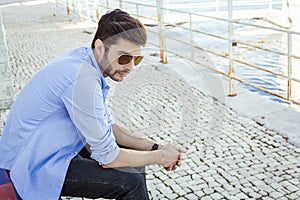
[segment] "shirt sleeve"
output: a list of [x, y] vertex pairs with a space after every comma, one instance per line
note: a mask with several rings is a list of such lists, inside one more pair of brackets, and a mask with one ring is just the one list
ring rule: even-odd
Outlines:
[[109, 113], [111, 112], [108, 112], [109, 118], [109, 123], [111, 124], [115, 124], [115, 122], [111, 114]]
[[102, 91], [101, 84], [97, 71], [91, 67], [83, 66], [80, 70], [75, 81], [67, 88], [61, 98], [68, 112], [70, 117], [78, 131], [79, 137], [90, 145], [91, 153], [91, 157], [99, 162], [100, 165], [111, 163], [117, 156], [119, 152], [119, 148], [116, 143], [115, 138], [112, 132], [112, 128], [111, 124], [113, 120], [108, 111]]

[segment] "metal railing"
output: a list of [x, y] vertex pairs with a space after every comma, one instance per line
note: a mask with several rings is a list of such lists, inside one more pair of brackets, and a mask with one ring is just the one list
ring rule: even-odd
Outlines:
[[[140, 18], [152, 21], [158, 28], [156, 33], [159, 38], [159, 44], [151, 43], [160, 47], [160, 60], [163, 64], [167, 62], [166, 51], [203, 66], [204, 64], [197, 60], [195, 56], [195, 51], [207, 52], [208, 54], [227, 59], [228, 61], [228, 73], [209, 65], [204, 66], [220, 74], [229, 78], [229, 96], [235, 96], [234, 85], [234, 81], [238, 81], [251, 87], [262, 91], [280, 98], [295, 104], [300, 105], [300, 100], [292, 97], [293, 88], [291, 83], [300, 83], [300, 79], [294, 77], [292, 67], [292, 59], [300, 59], [300, 55], [295, 55], [292, 51], [293, 41], [292, 36], [300, 36], [299, 32], [269, 26], [259, 25], [234, 19], [232, 15], [234, 6], [242, 5], [244, 2], [236, 1], [233, 5], [231, 0], [228, 0], [227, 3], [216, 0], [215, 7], [215, 11], [227, 13], [227, 17], [219, 17], [180, 10], [173, 8], [167, 8], [163, 6], [163, 0], [156, 0], [156, 2], [147, 3], [140, 3], [122, 0], [75, 0], [56, 0], [57, 5], [62, 4], [66, 6], [68, 14], [72, 11], [78, 13], [81, 19], [86, 18], [94, 20], [98, 20], [102, 10], [110, 10], [116, 8], [126, 8], [127, 12]], [[285, 50], [280, 50], [272, 49], [240, 40], [235, 38], [233, 25], [241, 25], [275, 32], [286, 35], [287, 41]], [[234, 68], [235, 64], [239, 64], [245, 66], [282, 78], [286, 81], [287, 86], [285, 95], [281, 95], [262, 87], [236, 77], [234, 73]], [[238, 47], [243, 48], [252, 48], [264, 51], [264, 52], [286, 57], [287, 74], [276, 72], [238, 58], [234, 53]], [[224, 22], [228, 24], [228, 34], [225, 36], [199, 30], [193, 27], [194, 19], [204, 18]], [[227, 42], [228, 52], [220, 52], [202, 47], [195, 43], [196, 34], [207, 36]], [[171, 37], [165, 34], [166, 25], [182, 29], [189, 32], [189, 40], [185, 41]], [[187, 56], [178, 51], [173, 50], [166, 45], [166, 40], [172, 40], [191, 47], [190, 55]], [[164, 19], [164, 12], [171, 12], [187, 16], [186, 26], [181, 23], [177, 23]], [[142, 15], [140, 11], [145, 8], [157, 11]], [[266, 8], [270, 10], [274, 5], [273, 0], [268, 0]], [[258, 3], [262, 6], [262, 1], [252, 1], [253, 4]], [[198, 2], [197, 6], [207, 7], [209, 4], [200, 5]], [[151, 28], [147, 31], [153, 31]], [[226, 9], [223, 8], [227, 5]]]

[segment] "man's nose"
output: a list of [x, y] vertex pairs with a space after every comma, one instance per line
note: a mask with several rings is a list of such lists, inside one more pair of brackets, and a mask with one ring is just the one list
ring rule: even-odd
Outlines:
[[134, 67], [134, 59], [132, 59], [129, 63], [125, 65], [125, 69], [129, 71], [131, 71]]

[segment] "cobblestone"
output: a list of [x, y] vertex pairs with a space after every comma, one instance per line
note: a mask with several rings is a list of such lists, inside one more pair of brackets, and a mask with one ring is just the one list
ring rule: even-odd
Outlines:
[[[161, 143], [169, 142], [173, 138], [183, 144], [188, 150], [181, 168], [173, 172], [165, 172], [158, 166], [148, 166], [147, 182], [151, 199], [224, 199], [245, 199], [249, 198], [258, 199], [298, 199], [300, 187], [300, 149], [290, 144], [277, 133], [257, 124], [252, 120], [239, 116], [219, 102], [191, 87], [174, 72], [169, 68], [159, 64], [148, 55], [156, 51], [147, 46], [145, 62], [121, 83], [109, 82], [111, 89], [109, 97], [109, 105], [116, 122], [126, 126], [138, 135], [152, 138]], [[6, 29], [9, 54], [14, 80], [13, 85], [16, 96], [31, 77], [45, 64], [56, 55], [74, 47], [91, 44], [92, 35], [86, 33], [85, 29], [76, 16], [65, 14], [64, 9], [56, 8], [52, 3], [28, 6], [8, 7], [0, 7]], [[0, 110], [0, 132], [2, 132], [9, 110]]]
[[9, 63], [8, 54], [8, 50], [7, 46], [6, 37], [5, 26], [3, 25], [1, 11], [0, 14], [0, 94], [1, 92], [0, 99], [0, 109], [8, 109], [11, 105], [12, 104], [14, 99], [14, 95], [12, 85], [12, 78], [11, 67]]
[[276, 200], [287, 200], [289, 199], [285, 197], [281, 197]]
[[204, 191], [203, 192], [208, 195], [213, 193], [215, 191], [211, 188], [206, 188], [202, 190]]
[[205, 196], [200, 199], [202, 200], [214, 200], [209, 196]]
[[273, 198], [267, 196], [265, 197], [261, 198], [264, 200], [275, 200]]
[[250, 191], [249, 196], [254, 198], [257, 199], [261, 198], [263, 196], [260, 194], [255, 192], [251, 192]]
[[271, 197], [275, 199], [277, 199], [283, 196], [283, 194], [278, 192], [272, 192], [271, 194], [270, 192], [270, 197]]
[[243, 193], [239, 193], [235, 196], [240, 199], [245, 199], [249, 197]]
[[239, 198], [235, 196], [227, 196], [228, 199], [233, 200], [239, 200]]
[[216, 200], [224, 198], [224, 196], [219, 193], [214, 193], [210, 195], [212, 198], [212, 199]]

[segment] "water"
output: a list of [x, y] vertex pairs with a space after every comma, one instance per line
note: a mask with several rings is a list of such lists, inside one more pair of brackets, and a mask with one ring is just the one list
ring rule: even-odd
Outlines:
[[[285, 56], [270, 52], [238, 44], [237, 47], [234, 47], [234, 57], [237, 59], [273, 72], [279, 74], [286, 76], [288, 75], [288, 58]], [[268, 49], [287, 53], [287, 34], [279, 32], [243, 26], [244, 25], [234, 26], [234, 37], [236, 40], [255, 45]], [[234, 66], [235, 70], [234, 76], [242, 80], [282, 96], [286, 98], [287, 92], [287, 81], [282, 77], [258, 70], [236, 62]], [[199, 46], [223, 54], [228, 53], [228, 42], [224, 40], [219, 39], [208, 36], [201, 35], [194, 37], [195, 43]], [[195, 27], [204, 32], [211, 33], [225, 37], [228, 35], [228, 26], [227, 22], [215, 21], [202, 21], [194, 24]], [[210, 57], [218, 70], [229, 73], [228, 60], [226, 59], [210, 55]], [[295, 100], [300, 101], [300, 89], [299, 84], [293, 81], [292, 84], [292, 98]], [[299, 68], [299, 60], [295, 59], [293, 61], [293, 77], [299, 79], [300, 79]], [[273, 100], [282, 102], [282, 100], [253, 88], [248, 86], [243, 86], [252, 91], [267, 96]], [[248, 19], [243, 21], [260, 25], [270, 26], [271, 25], [261, 20]], [[293, 54], [297, 54], [295, 50]], [[175, 31], [180, 31], [179, 28]], [[295, 45], [298, 44], [294, 41]], [[182, 34], [188, 34], [187, 32]]]
[[[189, 12], [204, 12], [215, 11], [218, 6], [220, 11], [227, 11], [228, 1], [229, 0], [161, 0], [163, 7], [167, 8], [183, 10]], [[282, 7], [282, 0], [232, 0], [233, 9], [236, 10], [240, 10], [263, 9], [268, 9], [271, 3], [271, 5], [272, 9], [281, 9]], [[143, 4], [152, 5], [156, 6], [156, 0], [152, 0], [152, 1], [143, 2]], [[128, 0], [128, 2], [138, 3], [142, 2], [138, 0]], [[118, 1], [111, 1], [112, 3], [117, 2], [118, 4]], [[129, 6], [129, 4], [124, 3], [124, 5]]]
[[[255, 28], [242, 25], [234, 25], [234, 38], [241, 41], [266, 48], [287, 53], [287, 35], [284, 33]], [[287, 57], [281, 55], [260, 50], [238, 44], [234, 49], [234, 54], [235, 58], [239, 59], [258, 66], [270, 71], [287, 76]], [[263, 0], [259, 1], [239, 0], [237, 1], [233, 0], [233, 17], [242, 21], [267, 26], [273, 26], [262, 20], [253, 19], [259, 17], [266, 17], [266, 12], [273, 11], [280, 11], [283, 7], [282, 0]], [[235, 63], [235, 75], [236, 77], [252, 84], [268, 90], [282, 96], [286, 97], [287, 93], [287, 81], [280, 77], [247, 66], [239, 63]], [[183, 11], [210, 15], [227, 18], [227, 0], [164, 0], [164, 7]], [[205, 32], [227, 37], [228, 35], [228, 26], [227, 22], [213, 20], [205, 18], [193, 17], [193, 29], [197, 29]], [[224, 54], [228, 52], [228, 42], [208, 36], [198, 34], [194, 34], [194, 41], [198, 46]], [[123, 2], [123, 9], [130, 13], [138, 13], [141, 15], [156, 18], [157, 12], [155, 7], [138, 6], [138, 10], [136, 5]], [[189, 27], [189, 15], [170, 11], [165, 11], [165, 21], [172, 23], [182, 23], [182, 27]], [[217, 57], [210, 54], [211, 59], [218, 70], [228, 73], [228, 60], [223, 58]], [[292, 98], [300, 102], [300, 84], [294, 81], [292, 83]], [[299, 60], [293, 58], [293, 77], [300, 79]], [[243, 86], [250, 90], [267, 96], [277, 101], [281, 101], [280, 99], [247, 86]], [[189, 31], [177, 27], [171, 29], [183, 35], [189, 36]], [[119, 8], [119, 1], [108, 1], [110, 7]], [[143, 2], [143, 4], [156, 6], [156, 1]], [[298, 47], [294, 41], [293, 54], [296, 54]], [[101, 5], [107, 5], [107, 0], [100, 0]], [[140, 3], [140, 0], [127, 0], [136, 3]], [[273, 20], [278, 22], [278, 19]]]
[[[237, 24], [233, 26], [234, 33], [233, 37], [237, 40], [248, 43], [268, 49], [287, 53], [287, 34], [281, 32], [262, 29]], [[241, 45], [234, 48], [234, 56], [235, 58], [281, 75], [287, 76], [288, 68], [287, 63], [288, 57], [270, 52]], [[235, 63], [235, 72], [234, 76], [249, 83], [270, 91], [278, 95], [285, 97], [287, 96], [287, 81], [285, 78], [252, 68], [243, 64]], [[243, 0], [241, 0], [241, 5], [237, 4], [233, 0], [233, 16], [239, 18], [238, 13], [246, 14], [250, 10], [254, 10], [258, 12], [249, 14], [253, 16], [248, 19], [241, 18], [243, 22], [266, 26], [277, 27], [265, 21], [253, 18], [261, 17], [266, 15], [265, 11], [270, 8], [267, 0], [265, 4], [248, 6], [249, 0], [244, 0], [245, 5], [242, 5]], [[193, 18], [193, 28], [204, 32], [226, 37], [228, 36], [228, 23], [222, 21], [203, 19], [196, 21]], [[197, 45], [209, 50], [213, 50], [222, 54], [228, 53], [228, 42], [211, 36], [198, 35], [194, 34], [194, 41]], [[177, 5], [185, 5], [184, 11], [190, 10], [191, 12], [205, 14], [206, 12], [210, 14], [214, 12], [218, 15], [215, 8], [198, 8], [194, 7], [202, 2], [207, 4], [210, 2], [214, 3], [217, 1], [197, 0], [199, 1], [187, 0], [183, 1], [169, 0], [168, 6], [177, 8]], [[228, 60], [210, 54], [210, 57], [217, 69], [229, 74]], [[300, 84], [292, 80], [292, 99], [300, 102]], [[293, 77], [300, 80], [299, 60], [295, 58], [292, 62], [293, 68]], [[187, 16], [177, 14], [173, 12], [168, 12], [168, 19], [175, 20], [179, 18], [182, 21], [188, 21]], [[267, 96], [271, 99], [276, 101], [283, 102], [282, 100], [246, 85], [242, 85], [252, 91]], [[282, 0], [273, 0], [271, 9], [279, 11], [282, 9]], [[227, 0], [220, 0], [218, 4], [222, 5], [218, 11], [227, 11], [227, 6]], [[174, 28], [175, 31], [188, 36], [189, 32], [181, 28]], [[294, 40], [293, 54], [298, 53], [297, 40]], [[187, 22], [183, 27], [190, 27]], [[264, 10], [262, 13], [258, 11]], [[274, 21], [279, 20], [274, 18]], [[190, 3], [192, 6], [188, 7]], [[227, 12], [225, 14], [227, 18]]]

